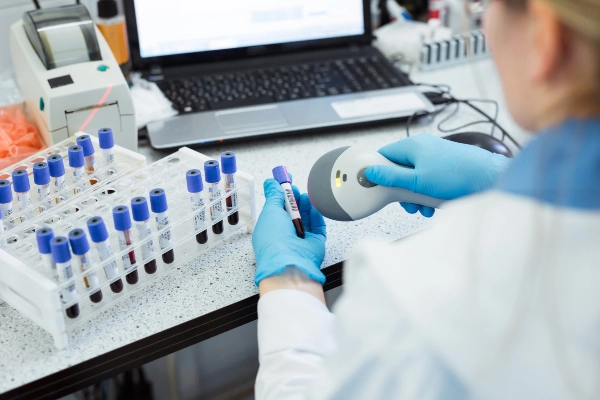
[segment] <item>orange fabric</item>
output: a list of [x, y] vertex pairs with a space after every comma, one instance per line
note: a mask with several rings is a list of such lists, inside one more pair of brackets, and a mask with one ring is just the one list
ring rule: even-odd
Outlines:
[[5, 168], [37, 152], [45, 147], [44, 143], [40, 138], [37, 130], [35, 126], [27, 120], [23, 110], [23, 105], [19, 104], [0, 108], [0, 169]]

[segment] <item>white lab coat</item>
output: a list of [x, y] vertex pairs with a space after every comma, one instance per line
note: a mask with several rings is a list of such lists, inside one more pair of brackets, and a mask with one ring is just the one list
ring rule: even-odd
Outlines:
[[543, 399], [600, 398], [600, 211], [558, 207], [527, 197], [494, 190], [450, 203], [437, 217], [432, 228], [390, 245], [368, 242], [359, 244], [344, 267], [344, 291], [333, 313], [311, 295], [296, 290], [277, 290], [262, 296], [258, 306], [258, 331], [260, 367], [256, 382], [256, 400], [275, 399]]

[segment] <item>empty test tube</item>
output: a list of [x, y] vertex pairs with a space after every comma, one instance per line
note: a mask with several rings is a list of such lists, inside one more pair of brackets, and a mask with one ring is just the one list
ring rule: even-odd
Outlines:
[[27, 171], [23, 169], [17, 169], [12, 172], [13, 188], [17, 196], [20, 212], [25, 210], [31, 205], [30, 192], [30, 186], [29, 177]]
[[[219, 165], [218, 161], [214, 160], [209, 160], [204, 163], [205, 179], [208, 184], [209, 182], [209, 198], [210, 202], [216, 201], [210, 208], [210, 212], [212, 221], [222, 218], [223, 214], [223, 207], [221, 197], [221, 190], [219, 184], [221, 179]], [[212, 231], [216, 234], [222, 234], [224, 230], [223, 221], [221, 220], [212, 225]]]
[[[142, 196], [138, 196], [131, 200], [131, 208], [133, 219], [136, 223], [136, 228], [138, 232], [138, 236], [140, 240], [143, 240], [151, 234], [151, 229], [149, 220], [150, 218], [149, 210], [146, 198]], [[155, 252], [153, 240], [150, 240], [141, 246], [143, 260], [151, 259], [144, 264], [144, 269], [149, 274], [154, 274], [157, 270], [157, 266], [156, 261], [153, 257], [155, 256]]]
[[50, 173], [48, 164], [45, 162], [41, 162], [33, 164], [33, 170], [34, 182], [37, 187], [38, 201], [42, 201], [50, 196]]
[[[168, 209], [167, 200], [165, 191], [159, 187], [150, 191], [150, 197], [151, 209], [155, 216], [156, 223], [158, 231], [169, 226]], [[170, 230], [166, 229], [159, 237], [159, 244], [161, 249], [164, 249], [172, 245], [172, 238]], [[173, 248], [162, 254], [162, 258], [165, 263], [169, 264], [174, 261], [175, 257]]]
[[[85, 273], [87, 271], [91, 268], [91, 262], [89, 254], [90, 247], [84, 230], [79, 228], [70, 231], [68, 235], [69, 240], [73, 254], [79, 259], [80, 267], [81, 271]], [[92, 303], [98, 303], [103, 299], [103, 295], [100, 286], [99, 280], [96, 272], [91, 272], [84, 275], [84, 283], [87, 290], [93, 293], [89, 296]]]
[[[236, 157], [234, 151], [227, 151], [222, 153], [221, 154], [221, 169], [224, 176], [225, 190], [226, 194], [236, 188], [235, 175], [237, 171]], [[236, 192], [226, 197], [226, 206], [228, 211], [230, 211], [238, 206], [238, 194]], [[236, 225], [239, 221], [239, 214], [237, 210], [228, 216], [228, 221], [230, 225]]]
[[[71, 263], [71, 253], [69, 247], [68, 241], [66, 237], [59, 236], [51, 239], [50, 243], [53, 260], [56, 266], [57, 274], [59, 283], [62, 283], [73, 277]], [[77, 299], [77, 291], [74, 282], [72, 282], [61, 291], [61, 295], [63, 303], [69, 303]], [[79, 305], [76, 303], [66, 309], [66, 315], [70, 318], [76, 318], [79, 314]]]
[[[114, 226], [117, 231], [120, 250], [123, 250], [132, 244], [132, 234], [131, 230], [132, 224], [128, 207], [124, 205], [113, 207], [112, 213], [113, 217]], [[134, 249], [122, 256], [123, 266], [126, 272], [131, 270], [136, 264], [136, 259]], [[126, 279], [129, 284], [136, 284], [138, 281], [138, 274], [137, 269], [135, 269], [127, 274]]]
[[40, 254], [45, 267], [47, 271], [54, 279], [58, 279], [56, 268], [52, 255], [52, 249], [51, 251], [50, 241], [54, 238], [54, 234], [52, 229], [48, 227], [44, 227], [36, 230], [36, 238], [38, 246], [38, 250]]
[[[114, 255], [108, 239], [108, 232], [105, 224], [103, 220], [100, 216], [96, 216], [87, 220], [86, 222], [91, 239], [96, 245], [99, 256], [102, 261], [105, 261]], [[104, 269], [106, 277], [109, 281], [114, 279], [120, 275], [116, 261], [112, 261], [105, 265]], [[120, 293], [123, 289], [123, 281], [119, 278], [110, 284], [111, 290], [115, 293]]]
[[[186, 172], [186, 181], [192, 207], [192, 211], [195, 212], [201, 210], [194, 218], [194, 224], [195, 230], [200, 229], [206, 225], [206, 213], [204, 205], [204, 200], [202, 195], [203, 185], [201, 170], [196, 169], [192, 169]], [[196, 241], [200, 244], [205, 244], [208, 240], [208, 234], [206, 228], [204, 230], [196, 234]]]
[[97, 166], [95, 156], [95, 150], [92, 143], [90, 136], [86, 134], [84, 134], [77, 137], [76, 140], [77, 145], [81, 146], [83, 150], [85, 171], [89, 175], [93, 174], [97, 170]]
[[98, 131], [99, 145], [102, 154], [103, 164], [105, 166], [109, 166], [115, 162], [114, 153], [114, 139], [112, 129], [108, 128], [103, 128]]
[[[72, 170], [73, 180], [74, 184], [82, 181], [85, 173], [84, 168], [85, 163], [84, 158], [83, 148], [77, 145], [73, 145], [68, 148], [69, 165]], [[82, 189], [78, 186], [75, 190], [75, 193], [79, 193]]]
[[53, 187], [54, 193], [58, 193], [65, 188], [65, 171], [63, 159], [60, 154], [55, 154], [48, 157], [47, 161], [51, 178], [53, 178]]
[[11, 183], [9, 180], [0, 180], [0, 210], [2, 210], [3, 218], [6, 219], [10, 217], [14, 213], [13, 206], [12, 201], [13, 203], [13, 196], [12, 192]]

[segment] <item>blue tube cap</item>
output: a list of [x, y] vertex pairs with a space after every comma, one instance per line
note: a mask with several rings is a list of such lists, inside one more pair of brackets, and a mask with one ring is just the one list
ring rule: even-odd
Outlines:
[[228, 151], [221, 153], [221, 165], [222, 173], [225, 174], [232, 174], [236, 172], [237, 172], [237, 168], [236, 159], [235, 153], [232, 151]]
[[49, 184], [50, 180], [50, 173], [48, 163], [44, 162], [34, 163], [33, 169], [34, 183], [37, 185], [44, 185]]
[[168, 210], [167, 200], [165, 191], [161, 188], [157, 188], [150, 191], [150, 198], [151, 208], [154, 213], [160, 213], [164, 212]]
[[52, 229], [48, 227], [44, 227], [36, 230], [36, 238], [38, 246], [39, 253], [44, 254], [51, 254], [51, 250], [50, 241], [54, 238], [54, 234]]
[[47, 162], [49, 167], [50, 175], [52, 177], [60, 177], [65, 175], [65, 171], [63, 159], [60, 154], [53, 154], [47, 158]]
[[73, 145], [68, 148], [68, 150], [69, 166], [73, 168], [79, 168], [84, 166], [84, 156], [83, 149], [81, 146], [77, 145]]
[[111, 128], [101, 128], [103, 129], [99, 129], [98, 133], [99, 143], [99, 147], [102, 149], [109, 149], [114, 147], [114, 139], [113, 132]]
[[95, 151], [90, 137], [87, 133], [76, 138], [76, 143], [83, 148], [83, 152], [84, 156], [88, 156], [93, 155]]
[[278, 166], [274, 168], [273, 167], [272, 173], [275, 180], [282, 184], [288, 182], [286, 183], [291, 183], [287, 169], [285, 166]]
[[121, 231], [131, 229], [132, 225], [129, 209], [126, 205], [121, 205], [114, 207], [112, 211], [114, 224], [115, 229]]
[[55, 263], [61, 263], [68, 262], [71, 258], [71, 253], [69, 247], [69, 243], [66, 237], [62, 236], [51, 238], [50, 245], [53, 259]]
[[28, 174], [26, 170], [22, 169], [12, 171], [13, 188], [16, 193], [22, 193], [30, 191], [30, 184]]
[[197, 193], [203, 191], [203, 184], [201, 171], [198, 169], [191, 169], [186, 172], [186, 180], [188, 192], [193, 193]]
[[105, 224], [101, 216], [95, 216], [88, 219], [86, 222], [91, 239], [95, 243], [99, 243], [104, 241], [108, 239], [108, 232]]
[[133, 220], [139, 222], [148, 220], [150, 217], [148, 203], [144, 196], [139, 196], [131, 199], [131, 209], [133, 217]]
[[8, 180], [0, 180], [0, 204], [4, 204], [11, 203], [13, 199], [11, 184], [12, 183]]
[[208, 160], [204, 164], [205, 179], [207, 183], [213, 183], [220, 182], [221, 178], [219, 166], [219, 162], [216, 160]]
[[70, 231], [68, 235], [69, 240], [72, 250], [73, 254], [78, 255], [83, 255], [87, 253], [90, 249], [89, 243], [84, 230], [80, 228], [77, 228]]

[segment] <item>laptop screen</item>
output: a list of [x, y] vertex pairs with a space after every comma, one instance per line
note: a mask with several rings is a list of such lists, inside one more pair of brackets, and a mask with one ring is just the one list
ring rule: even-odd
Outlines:
[[145, 58], [264, 45], [361, 35], [365, 33], [363, 10], [363, 0], [174, 0], [134, 0], [139, 43], [140, 57]]

